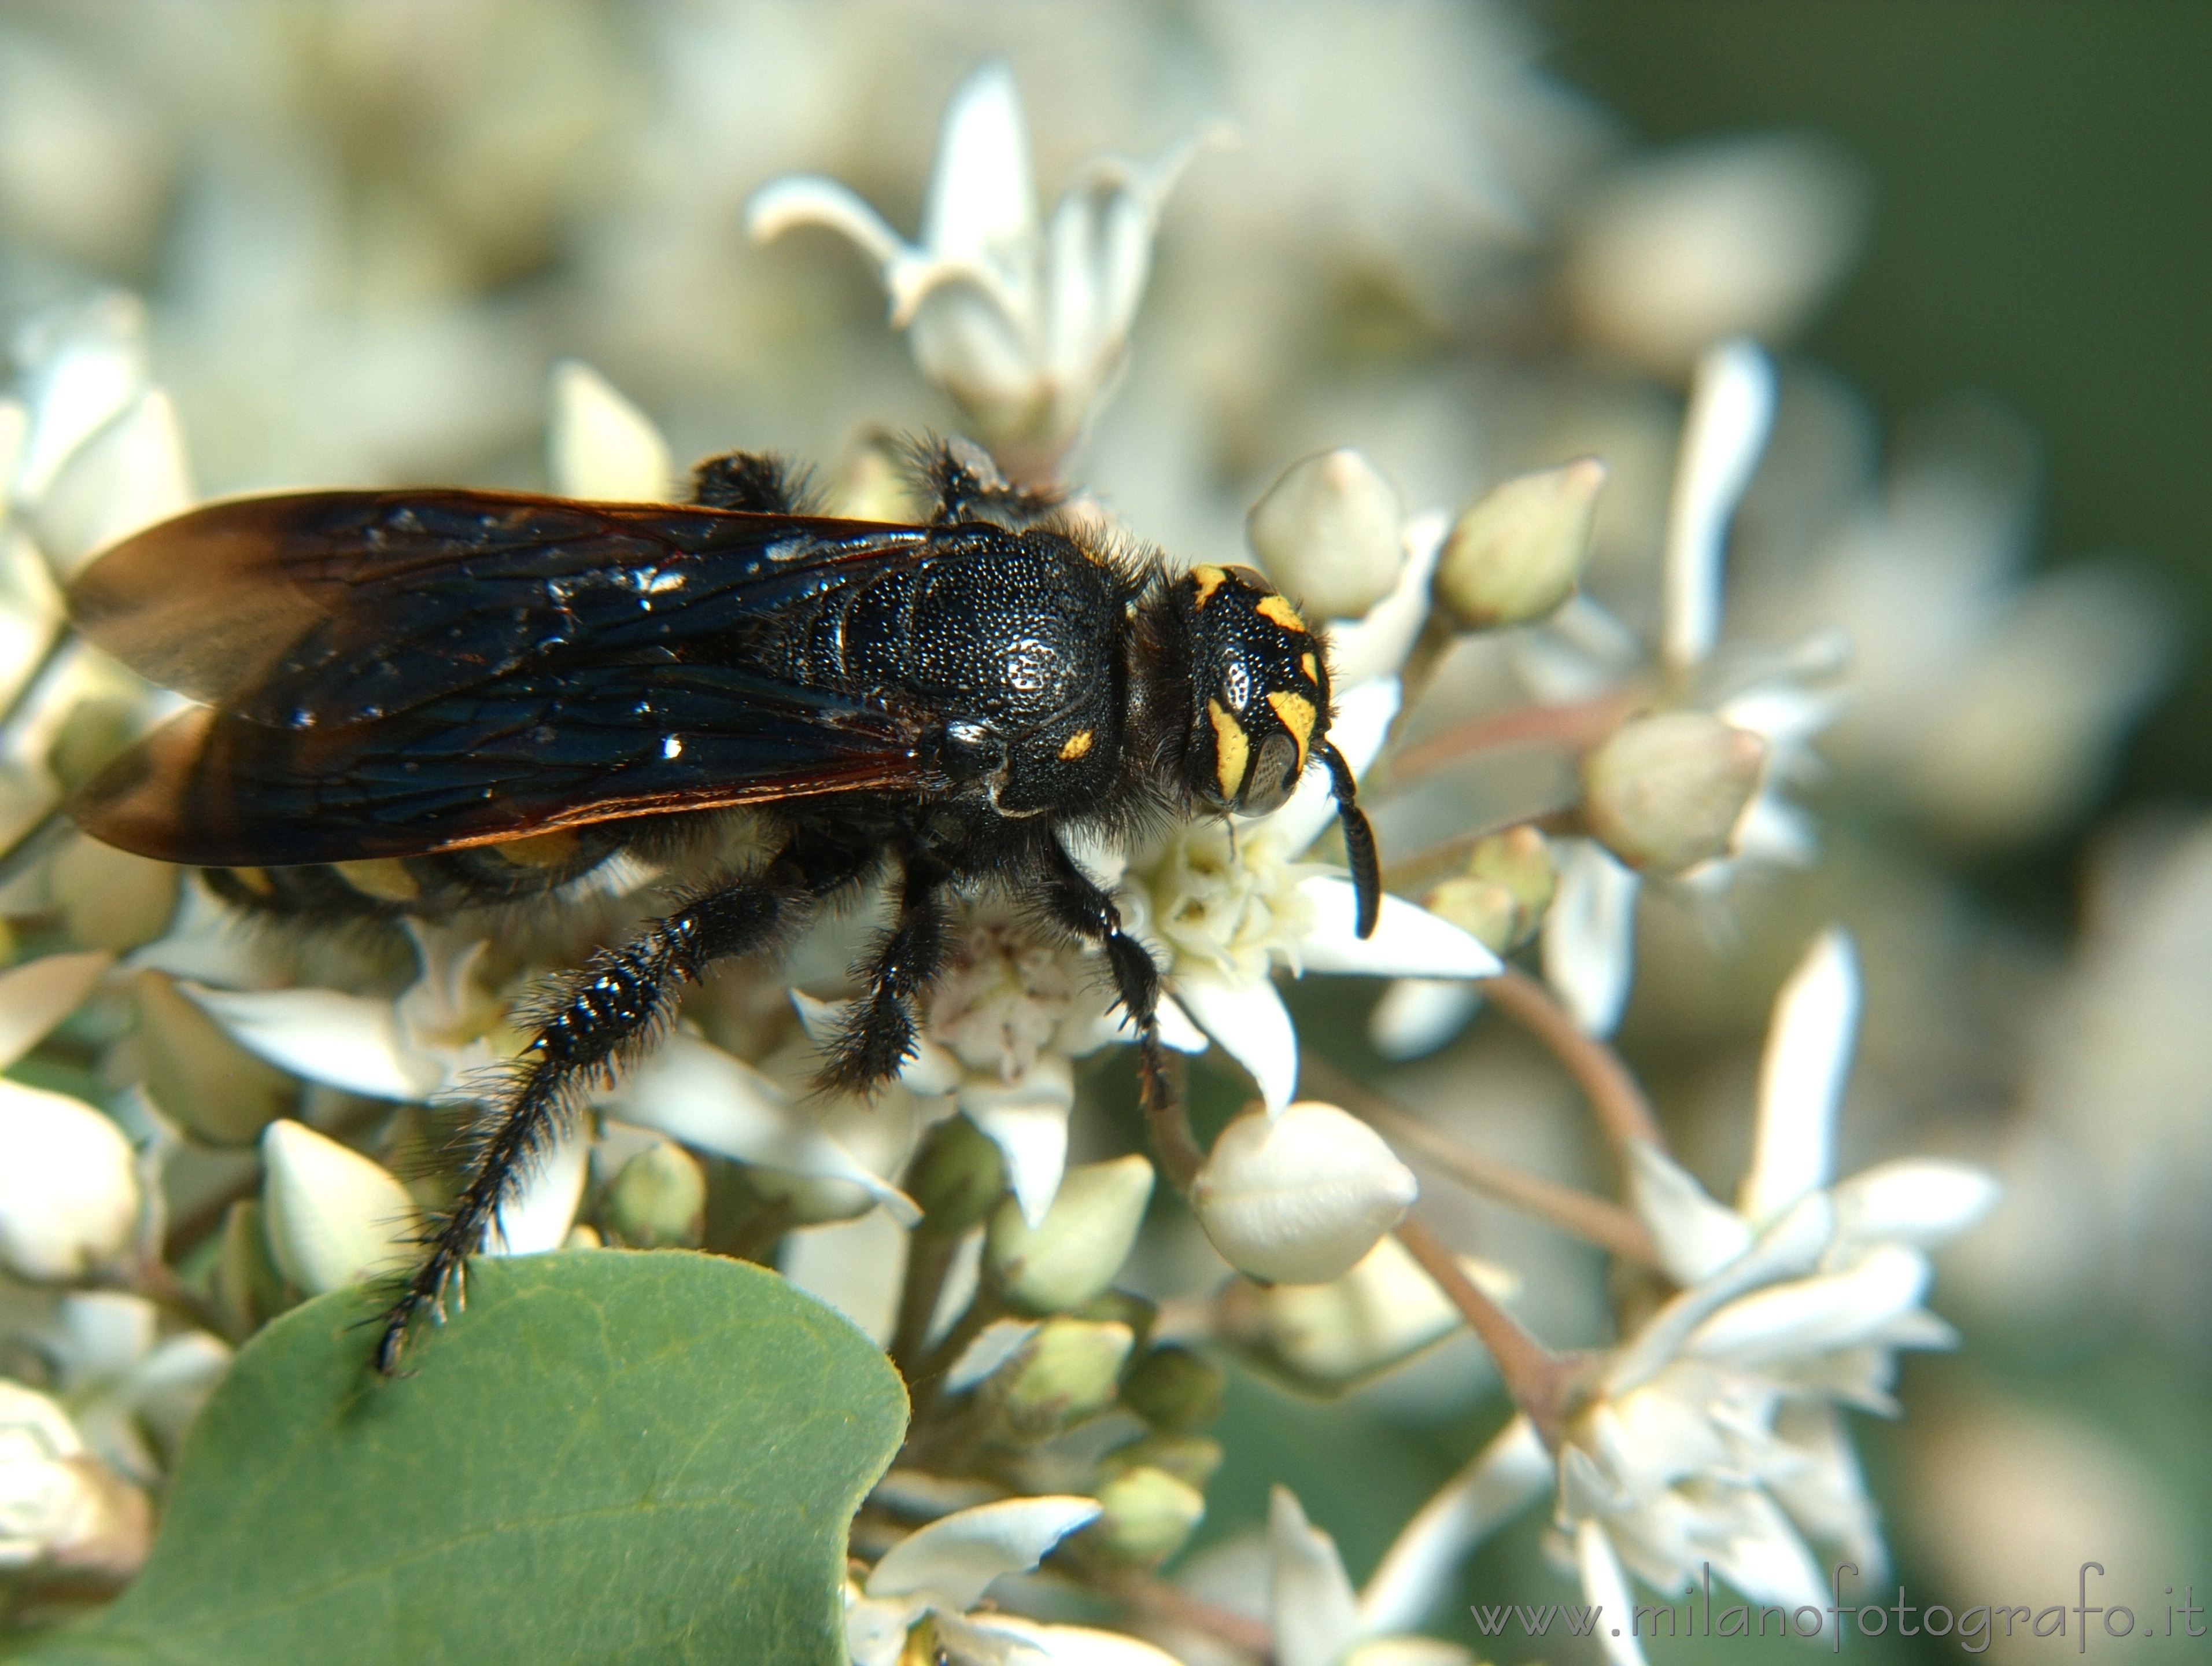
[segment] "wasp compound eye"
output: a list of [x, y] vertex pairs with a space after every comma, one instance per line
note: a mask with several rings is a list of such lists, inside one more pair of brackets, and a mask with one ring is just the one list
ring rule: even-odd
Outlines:
[[1261, 745], [1252, 761], [1237, 806], [1246, 814], [1267, 814], [1282, 806], [1295, 788], [1300, 774], [1297, 745], [1289, 735], [1280, 733], [1269, 735]]

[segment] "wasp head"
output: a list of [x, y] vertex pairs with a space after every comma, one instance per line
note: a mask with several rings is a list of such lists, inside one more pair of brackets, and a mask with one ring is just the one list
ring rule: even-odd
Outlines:
[[1184, 757], [1185, 784], [1197, 803], [1212, 812], [1260, 815], [1277, 810], [1287, 800], [1311, 762], [1329, 769], [1359, 898], [1359, 935], [1370, 934], [1379, 909], [1380, 883], [1371, 832], [1358, 807], [1352, 771], [1326, 737], [1330, 716], [1330, 687], [1323, 648], [1292, 605], [1250, 568], [1200, 565], [1177, 581], [1176, 599], [1190, 642], [1191, 709]]

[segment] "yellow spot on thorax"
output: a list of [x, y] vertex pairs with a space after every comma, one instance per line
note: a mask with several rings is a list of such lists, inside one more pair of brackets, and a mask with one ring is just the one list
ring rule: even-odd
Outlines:
[[1255, 611], [1286, 630], [1303, 635], [1307, 633], [1307, 627], [1297, 611], [1286, 599], [1279, 593], [1268, 593], [1255, 604]]
[[1298, 768], [1302, 773], [1307, 763], [1310, 739], [1317, 719], [1317, 709], [1311, 701], [1296, 693], [1276, 691], [1267, 694], [1267, 702], [1297, 744]]
[[331, 863], [331, 867], [345, 883], [358, 892], [383, 901], [400, 903], [414, 900], [421, 897], [421, 885], [399, 858], [381, 858]]
[[1319, 672], [1317, 659], [1313, 653], [1309, 652], [1301, 655], [1299, 663], [1303, 671], [1310, 681], [1319, 683]]
[[1190, 576], [1197, 586], [1194, 605], [1197, 608], [1203, 608], [1222, 586], [1227, 582], [1229, 575], [1224, 569], [1212, 565], [1199, 565], [1190, 569]]
[[1092, 747], [1094, 738], [1093, 731], [1085, 728], [1069, 736], [1060, 750], [1058, 756], [1061, 761], [1075, 761], [1086, 756]]
[[1238, 718], [1217, 701], [1208, 701], [1207, 710], [1215, 734], [1217, 751], [1217, 777], [1222, 798], [1233, 800], [1245, 773], [1249, 747], [1249, 738]]

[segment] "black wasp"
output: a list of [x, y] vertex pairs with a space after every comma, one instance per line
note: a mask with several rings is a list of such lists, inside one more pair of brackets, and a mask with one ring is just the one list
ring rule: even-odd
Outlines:
[[1312, 763], [1331, 772], [1367, 934], [1380, 902], [1374, 847], [1346, 763], [1328, 741], [1329, 679], [1321, 645], [1291, 604], [1250, 569], [1201, 565], [1184, 574], [1103, 544], [1048, 496], [1008, 487], [978, 450], [957, 441], [921, 453], [917, 468], [936, 505], [925, 526], [838, 520], [808, 513], [793, 476], [774, 459], [737, 453], [700, 465], [690, 504], [595, 503], [489, 491], [325, 492], [217, 502], [137, 534], [96, 561], [70, 592], [82, 632], [151, 679], [202, 701], [108, 768], [70, 806], [88, 832], [125, 850], [209, 869], [211, 884], [237, 903], [313, 919], [343, 913], [432, 915], [544, 896], [626, 849], [665, 860], [700, 841], [714, 812], [746, 806], [766, 822], [771, 858], [691, 889], [627, 945], [595, 952], [546, 1001], [537, 1033], [475, 1128], [465, 1180], [384, 1320], [376, 1363], [390, 1372], [417, 1313], [434, 1309], [587, 1085], [621, 1067], [666, 1023], [680, 987], [717, 960], [774, 947], [822, 905], [895, 872], [896, 915], [854, 970], [865, 990], [823, 1073], [825, 1084], [864, 1090], [894, 1073], [915, 1045], [915, 1008], [947, 955], [950, 898], [982, 885], [1008, 887], [1058, 928], [1103, 946], [1120, 1002], [1138, 1027], [1147, 1105], [1164, 1104], [1156, 965], [1059, 836], [1085, 824], [1125, 834], [1164, 817], [1275, 809]]

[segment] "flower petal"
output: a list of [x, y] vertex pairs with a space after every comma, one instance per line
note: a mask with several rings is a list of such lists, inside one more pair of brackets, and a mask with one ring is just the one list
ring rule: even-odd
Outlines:
[[1297, 1075], [1297, 1037], [1288, 1012], [1273, 983], [1266, 981], [1235, 986], [1212, 978], [1194, 976], [1177, 979], [1174, 994], [1197, 1025], [1252, 1074], [1271, 1116], [1279, 1115], [1294, 1094]]
[[1545, 919], [1540, 950], [1543, 973], [1583, 1030], [1594, 1036], [1608, 1036], [1620, 1023], [1632, 980], [1637, 876], [1593, 840], [1564, 837], [1553, 842], [1559, 875], [1556, 895]]
[[921, 1216], [911, 1200], [860, 1162], [822, 1130], [760, 1072], [695, 1036], [678, 1031], [613, 1088], [598, 1096], [595, 1102], [617, 1110], [624, 1120], [653, 1128], [699, 1150], [788, 1173], [847, 1182], [861, 1187], [902, 1225], [912, 1225]]
[[1921, 1248], [1933, 1247], [1970, 1228], [1996, 1206], [2003, 1189], [1993, 1175], [1974, 1166], [1930, 1158], [1907, 1158], [1875, 1166], [1833, 1188], [1839, 1237], [1848, 1241], [1888, 1240]]
[[1072, 1067], [1065, 1058], [1051, 1054], [1042, 1055], [1018, 1084], [973, 1079], [963, 1085], [956, 1099], [958, 1109], [999, 1146], [1006, 1163], [1008, 1183], [1025, 1222], [1033, 1227], [1041, 1222], [1057, 1194], [1066, 1162], [1068, 1116], [1073, 1102]]
[[1849, 935], [1832, 927], [1814, 941], [1777, 999], [1762, 1065], [1753, 1158], [1741, 1190], [1738, 1207], [1753, 1223], [1760, 1225], [1827, 1181], [1832, 1162], [1834, 1122], [1850, 1065], [1861, 994], [1856, 958]]
[[1877, 1250], [1844, 1272], [1787, 1282], [1747, 1294], [1714, 1312], [1684, 1342], [1684, 1351], [1741, 1365], [1855, 1346], [1918, 1305], [1930, 1282], [1931, 1270], [1923, 1253], [1898, 1245]]
[[1451, 521], [1448, 513], [1430, 510], [1408, 520], [1401, 532], [1407, 559], [1389, 593], [1358, 620], [1333, 620], [1328, 626], [1328, 660], [1333, 684], [1347, 690], [1371, 679], [1395, 677], [1401, 670], [1426, 622], [1431, 604], [1431, 583]]
[[559, 1248], [566, 1238], [581, 1201], [589, 1165], [591, 1140], [580, 1119], [551, 1149], [535, 1159], [519, 1194], [498, 1211], [495, 1223], [487, 1231], [483, 1252], [490, 1255], [527, 1255]]
[[921, 259], [921, 252], [908, 245], [866, 202], [842, 183], [818, 176], [794, 175], [775, 179], [750, 199], [744, 215], [745, 231], [754, 241], [766, 243], [799, 225], [817, 225], [839, 233], [858, 246], [886, 275], [896, 262]]
[[1381, 1056], [1394, 1062], [1407, 1061], [1437, 1051], [1458, 1036], [1482, 1004], [1482, 994], [1473, 982], [1462, 980], [1425, 977], [1401, 977], [1393, 982], [1369, 1016], [1369, 1041]]
[[1047, 1495], [1010, 1499], [961, 1511], [925, 1525], [886, 1552], [868, 1577], [865, 1588], [869, 1597], [926, 1594], [939, 1608], [957, 1613], [974, 1607], [1000, 1575], [1030, 1571], [1064, 1537], [1097, 1518], [1102, 1511], [1095, 1499], [1071, 1495]]
[[1496, 976], [1504, 968], [1496, 955], [1472, 934], [1413, 903], [1385, 893], [1374, 933], [1364, 940], [1356, 934], [1357, 897], [1354, 886], [1346, 879], [1327, 874], [1306, 878], [1297, 888], [1313, 906], [1312, 924], [1298, 949], [1306, 970], [1399, 976], [1480, 978]]
[[988, 1610], [981, 1614], [957, 1617], [939, 1614], [936, 1622], [939, 1637], [954, 1666], [1181, 1666], [1175, 1657], [1150, 1644], [1127, 1635], [1077, 1626], [1041, 1623]]
[[1036, 195], [1030, 168], [1030, 146], [1017, 86], [1010, 69], [1002, 60], [991, 59], [978, 66], [955, 91], [945, 112], [923, 224], [923, 245], [934, 259], [986, 266], [1000, 264], [1012, 247], [1035, 249], [1039, 240]]
[[1278, 1485], [1271, 1490], [1267, 1531], [1271, 1574], [1270, 1609], [1278, 1666], [1334, 1666], [1342, 1652], [1359, 1638], [1360, 1618], [1356, 1597], [1332, 1537], [1310, 1523], [1292, 1492]]
[[56, 1025], [83, 1002], [115, 958], [103, 951], [46, 955], [0, 972], [0, 1069], [13, 1065]]
[[119, 1256], [130, 1244], [143, 1211], [141, 1185], [131, 1142], [113, 1120], [77, 1098], [9, 1080], [0, 1082], [0, 1266], [24, 1279], [43, 1281], [82, 1278]]
[[1593, 1627], [1612, 1666], [1645, 1666], [1645, 1656], [1635, 1639], [1633, 1626], [1604, 1626], [1603, 1616], [1608, 1613], [1620, 1619], [1632, 1615], [1632, 1599], [1622, 1566], [1603, 1526], [1595, 1518], [1581, 1521], [1575, 1531], [1574, 1549], [1587, 1605], [1599, 1614], [1599, 1623]]
[[1682, 436], [1669, 517], [1664, 562], [1662, 650], [1669, 665], [1692, 666], [1705, 660], [1717, 636], [1722, 597], [1723, 550], [1728, 526], [1762, 453], [1771, 425], [1776, 399], [1776, 375], [1771, 362], [1754, 343], [1736, 337], [1710, 349], [1698, 363]]
[[410, 1259], [416, 1240], [417, 1213], [413, 1201], [396, 1179], [380, 1164], [299, 1122], [280, 1118], [265, 1128], [261, 1142], [264, 1170], [263, 1200], [270, 1250], [279, 1269], [291, 1284], [311, 1294], [320, 1294], [393, 1270]]
[[1023, 1349], [1039, 1329], [1042, 1322], [1000, 1319], [984, 1326], [948, 1370], [944, 1383], [944, 1393], [957, 1395], [983, 1381]]
[[1650, 1231], [1664, 1270], [1676, 1283], [1686, 1287], [1698, 1283], [1742, 1254], [1753, 1240], [1752, 1228], [1743, 1218], [1711, 1200], [1693, 1177], [1647, 1140], [1631, 1140], [1626, 1146], [1635, 1211]]
[[665, 501], [676, 483], [669, 447], [650, 419], [605, 377], [582, 361], [568, 357], [557, 362], [551, 372], [549, 470], [555, 489], [567, 496], [621, 502]]
[[1552, 1485], [1554, 1463], [1526, 1415], [1517, 1416], [1458, 1474], [1416, 1513], [1397, 1535], [1362, 1592], [1358, 1602], [1362, 1632], [1369, 1635], [1411, 1630], [1421, 1625], [1437, 1608], [1464, 1559], [1494, 1528], [1517, 1513]]
[[447, 1070], [409, 1045], [392, 1002], [320, 988], [245, 992], [221, 990], [180, 980], [177, 986], [247, 1049], [297, 1076], [379, 1098], [408, 1101], [432, 1099], [448, 1085]]

